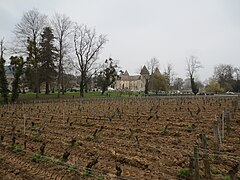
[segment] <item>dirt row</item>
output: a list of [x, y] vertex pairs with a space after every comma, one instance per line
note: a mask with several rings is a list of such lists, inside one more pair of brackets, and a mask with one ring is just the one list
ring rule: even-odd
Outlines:
[[[200, 176], [204, 179], [203, 149], [199, 135], [204, 132], [207, 137], [212, 179], [225, 178], [231, 170], [240, 160], [240, 120], [239, 108], [235, 108], [234, 102], [237, 97], [202, 97], [200, 98], [140, 98], [85, 101], [67, 101], [59, 103], [40, 103], [3, 106], [0, 110], [0, 133], [2, 138], [1, 143], [1, 158], [3, 165], [0, 169], [0, 176], [6, 179], [26, 179], [30, 177], [50, 179], [82, 179], [113, 179], [117, 177], [124, 179], [177, 179], [182, 170], [190, 166], [190, 160], [193, 156], [193, 148], [196, 143], [199, 147]], [[230, 127], [226, 133], [216, 158], [213, 129], [213, 123], [216, 115], [220, 128], [222, 112], [230, 112], [231, 116]], [[68, 153], [67, 159], [62, 158]], [[44, 147], [44, 153], [39, 155]], [[36, 162], [36, 155], [40, 160]], [[236, 177], [240, 176], [238, 171]]]

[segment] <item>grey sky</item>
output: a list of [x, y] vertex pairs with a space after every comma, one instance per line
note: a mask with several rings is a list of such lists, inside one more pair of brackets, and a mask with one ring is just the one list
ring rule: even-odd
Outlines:
[[92, 27], [96, 28], [97, 33], [106, 34], [109, 40], [102, 52], [101, 57], [103, 60], [111, 56], [113, 59], [118, 59], [123, 70], [127, 69], [131, 74], [136, 72], [139, 67], [143, 65], [154, 56], [158, 58], [160, 62], [160, 69], [162, 72], [167, 63], [172, 63], [178, 76], [185, 78], [186, 74], [185, 70], [186, 66], [186, 56], [194, 55], [198, 57], [204, 67], [198, 73], [201, 80], [204, 80], [212, 75], [214, 66], [221, 63], [234, 65], [240, 67], [240, 0], [139, 0], [42, 0], [0, 0], [0, 36], [10, 41], [14, 27], [21, 19], [23, 13], [31, 9], [36, 8], [41, 12], [51, 17], [55, 12], [67, 14], [73, 21]]

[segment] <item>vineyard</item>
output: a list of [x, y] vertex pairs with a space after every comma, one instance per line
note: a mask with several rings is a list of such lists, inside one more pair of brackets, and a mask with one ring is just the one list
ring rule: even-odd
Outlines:
[[88, 100], [78, 99], [27, 104], [4, 105], [0, 107], [0, 160], [1, 164], [0, 171], [0, 177], [7, 180], [14, 179], [93, 179], [101, 180], [106, 179], [198, 179], [235, 179], [240, 178], [239, 164], [240, 160], [240, 117], [239, 98], [234, 96], [212, 96], [208, 97], [186, 97], [172, 98], [168, 97], [150, 98], [145, 97], [127, 98], [112, 98]]

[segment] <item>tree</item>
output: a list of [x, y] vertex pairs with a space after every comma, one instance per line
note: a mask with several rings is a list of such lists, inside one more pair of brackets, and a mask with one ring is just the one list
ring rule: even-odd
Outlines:
[[62, 92], [64, 95], [64, 75], [63, 77], [64, 70], [64, 66], [63, 61], [67, 53], [68, 45], [68, 37], [70, 36], [71, 32], [72, 23], [70, 19], [70, 18], [63, 14], [55, 14], [52, 20], [53, 28], [54, 28], [55, 36], [57, 42], [58, 60], [58, 74], [57, 81], [58, 93], [58, 97], [60, 97], [60, 83], [61, 85]]
[[148, 60], [147, 63], [147, 67], [150, 73], [150, 75], [154, 73], [155, 69], [158, 68], [159, 70], [159, 61], [156, 57], [152, 57], [149, 62]]
[[27, 59], [26, 64], [27, 62], [27, 72], [28, 78], [32, 87], [33, 90], [36, 94], [36, 98], [40, 97], [39, 96], [40, 84], [40, 51], [35, 42], [29, 38], [28, 39], [27, 44], [28, 42], [28, 46], [27, 48], [29, 53]]
[[77, 77], [71, 74], [64, 74], [66, 73], [63, 74], [64, 80], [65, 81], [63, 81], [65, 89], [70, 89], [68, 90], [72, 91], [72, 88], [75, 87], [76, 87], [77, 81]]
[[74, 43], [75, 53], [77, 57], [77, 69], [80, 73], [80, 96], [83, 97], [84, 95], [84, 90], [87, 85], [88, 80], [95, 72], [93, 71], [94, 65], [96, 62], [98, 58], [100, 51], [103, 47], [103, 46], [107, 41], [106, 36], [102, 35], [101, 35], [97, 37], [95, 30], [95, 29], [92, 30], [86, 26], [83, 25], [81, 26], [76, 25], [74, 29]]
[[239, 67], [235, 67], [233, 71], [234, 71], [235, 75], [235, 78], [237, 81], [240, 80], [240, 68]]
[[6, 49], [6, 47], [4, 45], [4, 39], [1, 39], [0, 42], [0, 91], [3, 98], [4, 103], [7, 104], [8, 102], [8, 84], [5, 72], [4, 64], [5, 66], [5, 61], [3, 57], [4, 56], [4, 52]]
[[183, 86], [184, 83], [182, 78], [176, 78], [173, 83], [174, 85], [174, 89], [176, 90], [180, 90], [184, 87]]
[[171, 87], [171, 86], [173, 83], [174, 78], [175, 74], [173, 70], [173, 65], [168, 63], [166, 68], [165, 69], [164, 75], [165, 75], [167, 81], [168, 87], [169, 91]]
[[107, 58], [102, 66], [102, 69], [97, 77], [97, 83], [100, 88], [101, 86], [102, 94], [103, 95], [104, 93], [107, 89], [110, 86], [116, 81], [118, 76], [117, 73], [117, 67], [118, 67], [115, 61], [111, 58], [108, 59]]
[[150, 77], [149, 84], [149, 89], [153, 91], [155, 91], [156, 95], [159, 91], [166, 91], [167, 89], [167, 81], [164, 75], [160, 75], [162, 74], [158, 72], [153, 73]]
[[45, 81], [45, 94], [49, 94], [50, 90], [49, 88], [50, 84], [51, 81], [55, 80], [56, 71], [55, 70], [55, 66], [54, 62], [56, 53], [56, 49], [54, 46], [54, 36], [50, 27], [45, 27], [42, 35], [42, 39], [40, 43], [40, 59], [41, 65], [40, 69], [41, 73], [41, 79], [44, 83]]
[[186, 58], [187, 66], [187, 74], [190, 79], [192, 92], [196, 95], [198, 93], [199, 89], [199, 88], [197, 84], [194, 79], [195, 73], [199, 70], [197, 69], [202, 68], [202, 66], [200, 62], [201, 61], [197, 61], [197, 57], [193, 56], [189, 56], [191, 57]]
[[214, 77], [220, 85], [224, 90], [225, 91], [231, 91], [233, 90], [234, 82], [233, 76], [234, 72], [234, 69], [232, 65], [228, 64], [220, 64], [214, 67], [214, 75], [213, 75]]
[[13, 64], [15, 72], [14, 75], [14, 79], [12, 83], [12, 92], [11, 101], [14, 102], [18, 99], [19, 93], [20, 76], [24, 73], [23, 72], [24, 60], [22, 56], [18, 57], [19, 56], [12, 56], [10, 57], [11, 63], [12, 66]]
[[14, 31], [16, 37], [16, 41], [14, 52], [19, 53], [23, 53], [24, 55], [28, 54], [27, 63], [29, 63], [28, 68], [34, 68], [30, 71], [35, 74], [34, 75], [35, 80], [34, 81], [34, 85], [36, 93], [36, 98], [38, 98], [39, 88], [39, 43], [41, 36], [40, 36], [44, 26], [45, 26], [47, 18], [46, 16], [39, 13], [38, 10], [34, 9], [33, 10], [29, 10], [29, 11], [24, 13], [20, 23], [17, 24]]
[[211, 79], [209, 83], [205, 88], [206, 92], [215, 93], [216, 94], [220, 93], [224, 91], [224, 89], [220, 87], [220, 84], [212, 79]]
[[144, 94], [147, 95], [149, 94], [149, 79], [147, 78], [146, 77], [145, 84]]
[[240, 91], [240, 80], [236, 80], [233, 86], [233, 88], [234, 92], [235, 92], [239, 93]]

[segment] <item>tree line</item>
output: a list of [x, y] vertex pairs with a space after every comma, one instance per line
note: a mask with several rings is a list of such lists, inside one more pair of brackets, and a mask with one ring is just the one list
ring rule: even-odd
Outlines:
[[[23, 86], [29, 87], [30, 90], [36, 93], [36, 98], [39, 97], [40, 88], [43, 83], [45, 84], [45, 93], [50, 94], [50, 84], [56, 81], [56, 89], [58, 93], [58, 97], [65, 92], [64, 81], [64, 75], [66, 75], [69, 70], [75, 69], [79, 78], [80, 84], [80, 96], [84, 97], [84, 92], [87, 88], [88, 83], [93, 76], [102, 76], [102, 70], [100, 70], [97, 61], [102, 49], [107, 41], [106, 35], [97, 35], [96, 31], [84, 25], [79, 25], [71, 21], [70, 18], [63, 14], [56, 14], [50, 19], [45, 15], [40, 13], [37, 9], [33, 9], [24, 13], [20, 22], [15, 27], [14, 32], [15, 38], [8, 49], [10, 54], [13, 54], [10, 58], [11, 64], [14, 68], [14, 80], [12, 83], [12, 92], [11, 101], [16, 101], [19, 91], [19, 83]], [[8, 101], [8, 87], [4, 69], [5, 61], [4, 56], [6, 49], [4, 42], [4, 38], [1, 41], [1, 59], [0, 63], [1, 93], [6, 104]], [[73, 61], [71, 52], [74, 52], [77, 62]], [[113, 61], [111, 58], [109, 61]]]
[[198, 94], [200, 90], [207, 93], [215, 94], [228, 92], [232, 92], [240, 93], [240, 67], [235, 67], [230, 64], [219, 64], [215, 66], [213, 74], [204, 84], [198, 80], [197, 75], [198, 71], [203, 67], [201, 63], [198, 59], [198, 57], [191, 55], [193, 56], [186, 57], [186, 70], [187, 78], [185, 81], [189, 81], [190, 87], [184, 87], [184, 81], [182, 78], [178, 77], [174, 71], [172, 64], [167, 64], [162, 74], [159, 70], [160, 62], [156, 57], [151, 58], [150, 60], [146, 62], [147, 68], [150, 73], [149, 83], [147, 83], [147, 87], [144, 89], [154, 91], [157, 93], [160, 91], [164, 91], [181, 90], [190, 88], [193, 94]]
[[[80, 96], [83, 97], [88, 88], [89, 83], [94, 79], [98, 87], [102, 88], [102, 95], [107, 89], [107, 87], [114, 83], [119, 78], [118, 74], [119, 67], [117, 61], [111, 58], [104, 60], [100, 65], [97, 61], [101, 52], [108, 40], [106, 36], [102, 34], [98, 35], [95, 29], [90, 28], [85, 25], [74, 22], [66, 15], [57, 13], [50, 18], [40, 12], [35, 8], [24, 13], [19, 23], [16, 24], [14, 30], [15, 39], [11, 42], [11, 46], [7, 47], [3, 38], [0, 42], [0, 90], [5, 103], [16, 101], [19, 94], [20, 84], [23, 90], [27, 87], [36, 94], [36, 98], [39, 98], [40, 86], [45, 84], [45, 94], [56, 91], [58, 97], [66, 91], [65, 82], [66, 75], [74, 69], [79, 82], [80, 92]], [[166, 91], [174, 89], [181, 89], [183, 84], [183, 80], [175, 76], [176, 75], [171, 64], [169, 63], [162, 74], [159, 70], [159, 60], [155, 57], [146, 63], [150, 74], [146, 81], [145, 94], [150, 90], [157, 92], [162, 91]], [[240, 83], [239, 80], [239, 68], [222, 64], [215, 67], [214, 74], [207, 85], [205, 90], [217, 93], [229, 91], [239, 92]], [[200, 62], [195, 56], [186, 57], [186, 71], [191, 84], [192, 93], [197, 94], [199, 91], [199, 83], [196, 79], [196, 73], [202, 66]], [[9, 95], [8, 85], [4, 68], [6, 60], [5, 56], [7, 49], [10, 56], [10, 63], [14, 69], [14, 79], [12, 82], [12, 93], [10, 98]]]

